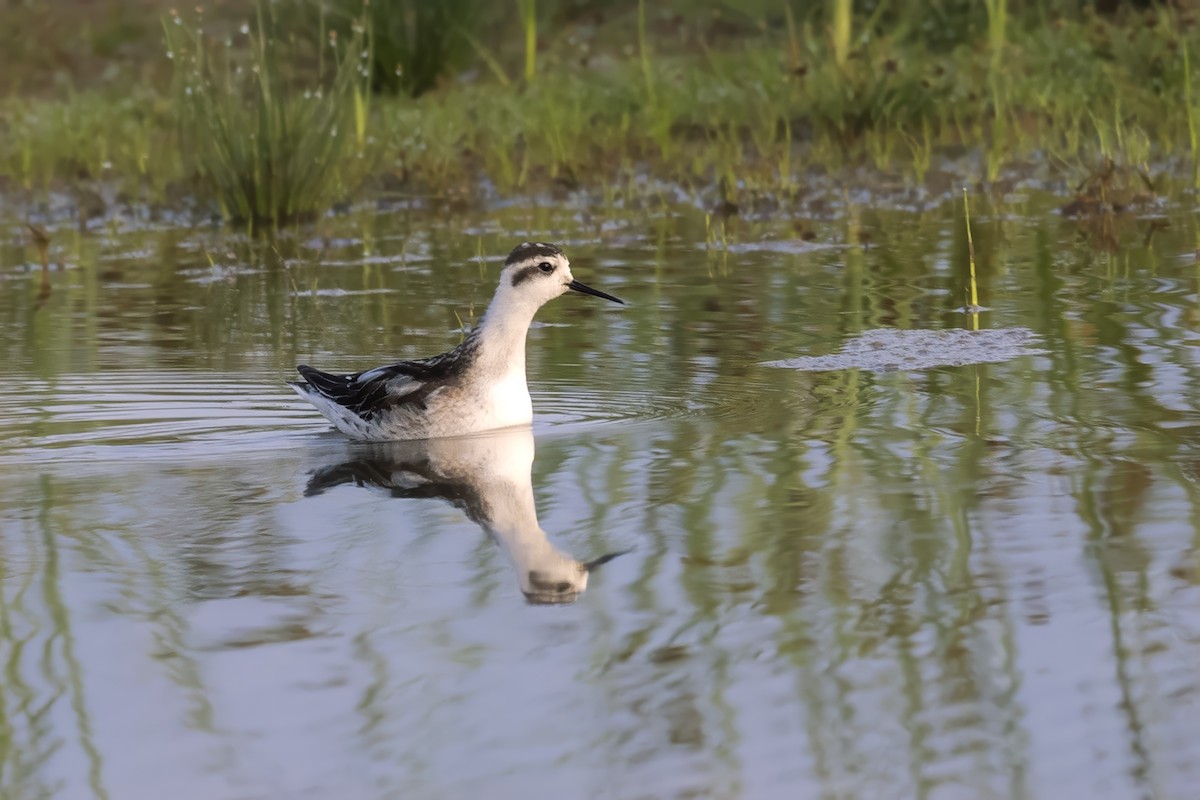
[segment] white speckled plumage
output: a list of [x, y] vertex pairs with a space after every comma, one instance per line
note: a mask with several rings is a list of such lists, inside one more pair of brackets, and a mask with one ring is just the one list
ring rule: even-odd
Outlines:
[[356, 440], [377, 441], [441, 438], [531, 423], [532, 406], [525, 375], [526, 335], [535, 314], [544, 304], [571, 289], [619, 302], [623, 301], [575, 281], [565, 254], [556, 246], [544, 243], [524, 243], [515, 248], [506, 260], [495, 295], [479, 324], [461, 344], [444, 354], [430, 358], [396, 363], [352, 374], [332, 375], [301, 364], [297, 369], [306, 380], [289, 384], [303, 397], [311, 402], [338, 430]]

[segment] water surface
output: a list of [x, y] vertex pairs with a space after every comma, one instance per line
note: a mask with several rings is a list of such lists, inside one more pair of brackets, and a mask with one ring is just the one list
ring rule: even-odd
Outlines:
[[[1192, 798], [1200, 781], [1200, 556], [1196, 552], [1200, 467], [1200, 313], [1195, 222], [1188, 209], [1160, 208], [1171, 228], [1132, 218], [1103, 227], [1062, 220], [1035, 196], [973, 211], [982, 314], [966, 316], [967, 256], [960, 208], [845, 208], [816, 219], [730, 220], [726, 246], [707, 245], [703, 214], [687, 208], [651, 213], [514, 206], [486, 212], [394, 211], [346, 216], [271, 243], [204, 229], [54, 226], [50, 296], [39, 298], [38, 255], [9, 227], [0, 251], [0, 797], [61, 798], [579, 798]], [[344, 371], [447, 350], [485, 309], [504, 253], [526, 237], [564, 242], [578, 278], [630, 301], [626, 308], [572, 295], [545, 307], [528, 342], [536, 420], [532, 432], [435, 450], [350, 446], [282, 384], [297, 362]], [[832, 361], [893, 332], [978, 329], [1021, 341], [996, 359], [913, 351], [877, 364]], [[621, 552], [555, 597], [525, 595], [536, 572], [551, 595], [573, 568]]]

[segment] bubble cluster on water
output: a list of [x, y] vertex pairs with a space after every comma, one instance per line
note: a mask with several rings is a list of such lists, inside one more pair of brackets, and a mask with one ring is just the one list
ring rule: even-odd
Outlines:
[[1034, 331], [1021, 327], [971, 331], [959, 329], [941, 330], [918, 330], [887, 328], [869, 330], [846, 341], [838, 353], [819, 356], [807, 356], [764, 362], [764, 365], [808, 371], [830, 371], [846, 369], [863, 369], [873, 371], [906, 371], [973, 364], [1003, 362], [1022, 356], [1040, 354], [1046, 352], [1036, 346], [1038, 338]]

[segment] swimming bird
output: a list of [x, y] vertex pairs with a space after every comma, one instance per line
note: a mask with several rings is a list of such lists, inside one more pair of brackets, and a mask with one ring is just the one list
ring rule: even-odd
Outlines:
[[556, 548], [539, 524], [531, 479], [535, 448], [531, 429], [516, 428], [468, 436], [418, 441], [385, 442], [350, 446], [350, 458], [317, 470], [309, 480], [304, 495], [312, 497], [339, 485], [352, 484], [399, 498], [440, 498], [461, 509], [497, 543], [515, 569], [520, 590], [531, 604], [570, 603], [586, 590], [590, 572], [624, 552], [612, 552], [585, 563]]
[[527, 331], [539, 307], [571, 290], [624, 304], [620, 299], [574, 280], [566, 254], [557, 245], [528, 241], [515, 247], [506, 259], [495, 294], [482, 320], [458, 346], [441, 355], [382, 366], [351, 374], [330, 374], [303, 364], [296, 368], [305, 380], [289, 383], [299, 395], [313, 404], [339, 431], [354, 439], [366, 441], [412, 440], [462, 435], [492, 429], [529, 424], [532, 420], [532, 406], [525, 374], [525, 348]]

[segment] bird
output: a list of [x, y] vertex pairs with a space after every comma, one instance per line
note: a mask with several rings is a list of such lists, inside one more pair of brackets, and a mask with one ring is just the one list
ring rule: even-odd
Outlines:
[[625, 301], [575, 280], [567, 256], [559, 246], [543, 242], [525, 242], [516, 246], [506, 258], [495, 293], [482, 319], [458, 346], [440, 355], [381, 366], [350, 374], [332, 374], [303, 364], [296, 367], [303, 379], [288, 384], [321, 412], [342, 433], [358, 441], [391, 441], [440, 438], [532, 423], [532, 404], [525, 374], [525, 345], [529, 326], [541, 306], [571, 290], [621, 304]]
[[313, 472], [303, 493], [310, 498], [342, 485], [355, 485], [395, 498], [445, 500], [461, 510], [497, 543], [516, 571], [520, 590], [530, 604], [561, 604], [575, 601], [586, 589], [591, 571], [628, 551], [611, 552], [584, 563], [555, 547], [539, 524], [531, 478], [535, 450], [533, 434], [530, 428], [512, 428], [467, 436], [415, 441], [397, 441], [347, 445], [349, 455]]

